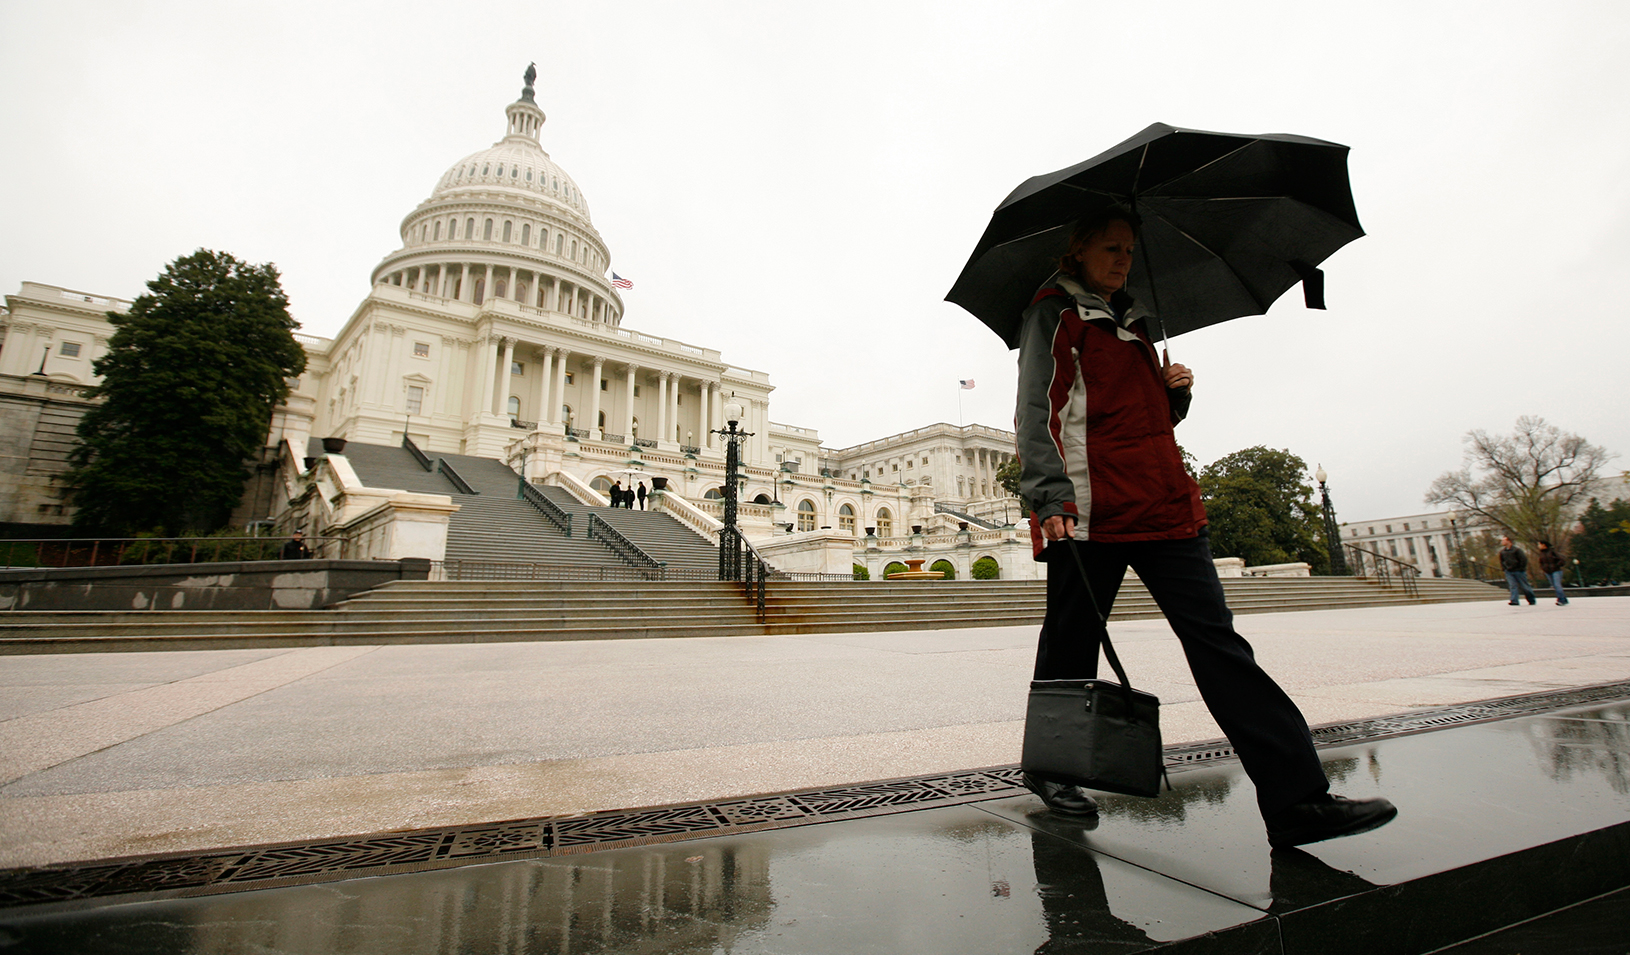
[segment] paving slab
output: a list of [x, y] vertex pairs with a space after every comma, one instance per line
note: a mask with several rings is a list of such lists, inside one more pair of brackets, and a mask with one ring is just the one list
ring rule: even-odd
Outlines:
[[[19, 713], [0, 727], [0, 868], [271, 841], [333, 837], [411, 826], [450, 825], [694, 801], [1007, 764], [1017, 761], [1035, 635], [1033, 626], [966, 630], [650, 640], [0, 657], [0, 709]], [[1502, 602], [1250, 615], [1239, 626], [1314, 724], [1364, 719], [1421, 707], [1630, 678], [1630, 597], [1577, 600], [1571, 607], [1508, 608]], [[1199, 701], [1176, 640], [1162, 620], [1116, 623], [1117, 643], [1131, 675], [1161, 695], [1168, 744], [1221, 736]]]
[[[905, 783], [761, 797], [756, 804], [839, 802], [833, 823], [784, 822], [728, 804], [513, 824], [467, 832], [386, 832], [348, 846], [291, 844], [148, 862], [146, 879], [92, 868], [66, 871], [61, 884], [126, 878], [125, 895], [99, 904], [46, 904], [0, 910], [0, 939], [16, 950], [41, 953], [453, 953], [879, 953], [1281, 953], [1291, 955], [1426, 953], [1464, 942], [1466, 955], [1593, 951], [1624, 951], [1630, 940], [1625, 888], [1630, 885], [1630, 686], [1614, 700], [1324, 748], [1321, 760], [1338, 789], [1360, 798], [1384, 793], [1400, 807], [1398, 820], [1374, 832], [1291, 850], [1268, 849], [1252, 791], [1234, 759], [1213, 760], [1174, 772], [1172, 789], [1153, 799], [1106, 796], [1098, 820], [1060, 819], [1012, 784], [950, 805], [914, 809], [879, 803], [844, 815], [845, 803], [904, 795]], [[349, 851], [357, 869], [459, 851], [486, 863], [350, 879], [321, 870], [325, 852]], [[176, 887], [200, 880], [240, 880], [247, 891], [179, 898]], [[606, 849], [580, 839], [597, 826]], [[16, 893], [17, 883], [0, 879], [0, 893]], [[702, 825], [675, 826], [688, 813]]]

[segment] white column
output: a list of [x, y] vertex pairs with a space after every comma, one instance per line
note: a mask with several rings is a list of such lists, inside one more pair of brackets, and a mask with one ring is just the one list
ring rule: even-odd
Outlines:
[[561, 423], [563, 419], [562, 409], [564, 402], [564, 390], [567, 373], [567, 362], [570, 352], [563, 348], [558, 350], [556, 357], [558, 369], [554, 376], [554, 396], [550, 405], [548, 420], [553, 423]]
[[669, 390], [667, 424], [668, 440], [679, 442], [683, 441], [682, 424], [682, 417], [680, 413], [679, 401], [682, 376], [677, 373], [670, 374], [671, 384]]
[[626, 403], [624, 435], [631, 445], [634, 437], [634, 426], [633, 428], [635, 391], [639, 369], [637, 365], [629, 362], [626, 373]]
[[493, 406], [492, 413], [497, 414], [507, 414], [507, 400], [515, 343], [515, 338], [504, 337], [503, 357], [497, 372], [497, 382], [492, 399]]
[[665, 442], [671, 440], [670, 433], [668, 407], [668, 389], [671, 373], [662, 372], [658, 374], [657, 416], [655, 436], [659, 442]]
[[591, 377], [587, 384], [591, 395], [590, 409], [585, 427], [597, 440], [602, 434], [599, 427], [600, 397], [601, 393], [600, 386], [601, 375], [604, 361], [603, 357], [597, 356], [593, 358]]
[[493, 285], [492, 281], [493, 269], [493, 265], [489, 264], [485, 268], [485, 276], [482, 285], [482, 304], [484, 305], [492, 300], [493, 296]]
[[553, 348], [543, 347], [534, 352], [535, 362], [539, 367], [538, 383], [535, 398], [535, 420], [539, 426], [550, 420], [548, 416], [548, 401], [551, 390], [551, 378], [553, 371]]
[[473, 294], [469, 277], [469, 263], [462, 263], [457, 299], [462, 302], [469, 302], [473, 301]]
[[489, 413], [494, 389], [493, 374], [498, 355], [499, 341], [496, 337], [488, 337], [483, 343], [479, 359], [481, 367], [477, 405], [477, 413]]

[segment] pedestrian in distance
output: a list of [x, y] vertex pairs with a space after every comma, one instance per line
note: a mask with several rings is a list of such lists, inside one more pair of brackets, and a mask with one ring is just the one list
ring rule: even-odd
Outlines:
[[610, 501], [610, 507], [615, 508], [621, 507], [622, 497], [622, 488], [619, 480], [613, 483], [608, 494]]
[[[1194, 376], [1190, 368], [1160, 360], [1145, 323], [1153, 314], [1123, 289], [1132, 265], [1139, 221], [1131, 209], [1113, 207], [1079, 221], [1056, 273], [1037, 293], [1022, 318], [1016, 418], [1022, 497], [1032, 509], [1031, 532], [1036, 559], [1047, 564], [1047, 602], [1033, 675], [1037, 681], [1096, 679], [1104, 628], [1093, 602], [1107, 616], [1129, 565], [1138, 574], [1179, 638], [1202, 698], [1235, 749], [1253, 785], [1271, 846], [1288, 847], [1363, 832], [1388, 823], [1398, 811], [1387, 799], [1354, 800], [1332, 795], [1305, 719], [1283, 689], [1256, 663], [1251, 646], [1235, 631], [1209, 547], [1207, 519], [1197, 484], [1184, 468], [1172, 429], [1189, 411]], [[1055, 814], [1096, 815], [1097, 805], [1085, 789], [1025, 775], [1024, 782]], [[1075, 557], [1080, 556], [1088, 583], [1084, 584]]]
[[284, 544], [280, 552], [280, 559], [287, 560], [299, 560], [310, 559], [313, 555], [304, 541], [303, 532], [297, 529], [292, 534], [291, 539]]
[[1540, 568], [1550, 583], [1557, 597], [1556, 606], [1567, 606], [1569, 601], [1566, 595], [1562, 579], [1566, 561], [1552, 546], [1549, 541], [1538, 541]]
[[648, 494], [645, 484], [642, 481], [638, 483], [637, 495], [639, 507], [642, 511], [646, 509], [646, 501]]
[[1526, 553], [1516, 545], [1508, 535], [1500, 538], [1502, 548], [1499, 552], [1499, 561], [1507, 582], [1509, 591], [1509, 606], [1519, 606], [1519, 592], [1531, 606], [1536, 604], [1536, 596], [1528, 581]]

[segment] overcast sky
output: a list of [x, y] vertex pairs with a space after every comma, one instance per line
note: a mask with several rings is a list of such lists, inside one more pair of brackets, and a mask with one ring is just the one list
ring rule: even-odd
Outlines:
[[1359, 216], [1369, 234], [1326, 261], [1328, 312], [1306, 311], [1295, 289], [1270, 311], [1174, 339], [1172, 357], [1196, 369], [1195, 407], [1178, 438], [1202, 463], [1255, 444], [1287, 449], [1327, 469], [1339, 516], [1352, 520], [1420, 512], [1428, 483], [1461, 462], [1466, 430], [1509, 431], [1518, 415], [1535, 414], [1619, 453], [1614, 468], [1630, 467], [1630, 332], [1624, 299], [1630, 248], [1630, 5], [1618, 0], [1535, 3], [1094, 2], [556, 3], [461, 5], [417, 2], [0, 2], [0, 291], [12, 294], [25, 279], [130, 299], [167, 263], [202, 246], [277, 265], [304, 332], [332, 337], [366, 294], [371, 267], [400, 245], [399, 224], [455, 161], [498, 140], [528, 61], [537, 61], [543, 147], [579, 182], [618, 273], [633, 280], [624, 326], [722, 350], [727, 361], [771, 374], [773, 420], [817, 429], [836, 448], [943, 420], [1011, 428], [1015, 355], [970, 315], [942, 300], [996, 205], [1022, 179], [1079, 162], [1154, 122], [1232, 132], [1294, 132], [1347, 144]]

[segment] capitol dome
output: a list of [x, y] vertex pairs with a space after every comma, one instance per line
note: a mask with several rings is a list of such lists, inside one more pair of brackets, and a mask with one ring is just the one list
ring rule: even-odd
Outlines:
[[483, 304], [492, 297], [509, 298], [527, 307], [615, 325], [620, 323], [623, 305], [609, 278], [610, 253], [592, 224], [587, 203], [574, 180], [541, 147], [538, 135], [547, 117], [536, 104], [530, 69], [520, 99], [506, 107], [507, 131], [501, 140], [456, 162], [438, 181], [429, 197], [403, 219], [401, 229], [402, 247], [388, 256], [374, 269], [373, 282], [403, 286], [428, 296]]

